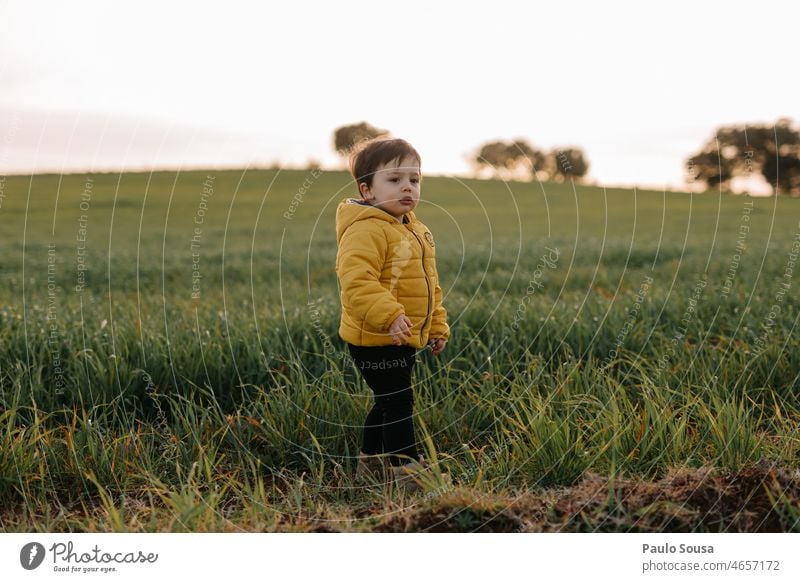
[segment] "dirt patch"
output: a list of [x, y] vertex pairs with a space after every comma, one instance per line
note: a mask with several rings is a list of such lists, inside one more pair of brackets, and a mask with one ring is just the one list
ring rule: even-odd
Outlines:
[[656, 482], [631, 479], [613, 480], [589, 473], [579, 484], [569, 489], [530, 492], [514, 497], [495, 495], [476, 496], [475, 490], [455, 489], [433, 499], [426, 500], [382, 522], [375, 527], [376, 532], [720, 532], [777, 532], [800, 531], [800, 471], [761, 465], [730, 473], [718, 472], [708, 468], [676, 470]]
[[629, 531], [690, 532], [694, 531], [717, 532], [776, 532], [797, 531], [800, 527], [800, 473], [764, 464], [729, 473], [718, 472], [709, 468], [677, 470], [654, 482], [631, 480], [611, 481], [607, 478], [590, 474], [579, 484], [562, 495], [556, 500], [541, 531]]

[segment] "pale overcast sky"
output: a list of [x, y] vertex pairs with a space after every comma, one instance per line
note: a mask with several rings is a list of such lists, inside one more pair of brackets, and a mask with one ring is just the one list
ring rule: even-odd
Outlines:
[[423, 156], [423, 172], [468, 173], [467, 157], [485, 140], [522, 137], [543, 148], [576, 144], [584, 149], [592, 165], [590, 175], [600, 183], [676, 186], [682, 182], [682, 160], [710, 137], [718, 124], [775, 121], [784, 115], [800, 121], [800, 77], [797, 73], [797, 36], [800, 8], [792, 1], [703, 2], [695, 1], [529, 2], [284, 2], [56, 1], [0, 0], [0, 172], [121, 168], [223, 166], [272, 163], [301, 164], [313, 157], [327, 165], [337, 161], [331, 147], [331, 132], [339, 125], [365, 120], [413, 143]]

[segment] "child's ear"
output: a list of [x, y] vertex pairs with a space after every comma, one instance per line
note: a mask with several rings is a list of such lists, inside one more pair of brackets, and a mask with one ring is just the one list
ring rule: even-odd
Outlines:
[[368, 185], [364, 182], [363, 182], [359, 184], [359, 189], [361, 196], [366, 200], [368, 200], [372, 197], [368, 197], [369, 191], [370, 189]]

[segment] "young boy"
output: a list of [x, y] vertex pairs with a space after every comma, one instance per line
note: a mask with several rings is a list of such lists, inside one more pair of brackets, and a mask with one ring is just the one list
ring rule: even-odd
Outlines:
[[378, 472], [384, 463], [378, 455], [387, 455], [394, 477], [418, 473], [425, 468], [418, 453], [413, 424], [413, 396], [411, 376], [416, 350], [430, 345], [435, 356], [444, 350], [450, 334], [436, 268], [434, 239], [426, 226], [417, 219], [413, 211], [420, 199], [421, 159], [416, 150], [404, 140], [379, 138], [362, 144], [352, 155], [350, 168], [362, 199], [346, 199], [339, 204], [336, 217], [338, 249], [336, 266], [341, 292], [342, 313], [339, 331], [363, 377], [374, 393], [374, 405], [366, 418], [357, 477]]

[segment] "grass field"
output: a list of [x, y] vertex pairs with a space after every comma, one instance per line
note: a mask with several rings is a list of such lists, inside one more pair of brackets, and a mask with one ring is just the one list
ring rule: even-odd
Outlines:
[[370, 392], [358, 379], [337, 334], [340, 300], [334, 271], [336, 203], [355, 192], [345, 173], [259, 170], [5, 177], [0, 191], [0, 530], [18, 531], [800, 531], [800, 338], [798, 331], [800, 200], [628, 190], [426, 177], [417, 214], [433, 231], [453, 336], [442, 356], [419, 353], [415, 388], [418, 433], [427, 452], [451, 474], [456, 486], [414, 496], [354, 483], [352, 477]]

